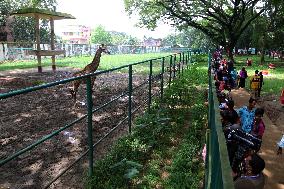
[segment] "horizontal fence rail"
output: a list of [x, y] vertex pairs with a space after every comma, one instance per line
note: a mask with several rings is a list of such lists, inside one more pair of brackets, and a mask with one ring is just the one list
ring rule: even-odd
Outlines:
[[[192, 60], [192, 52], [188, 51], [163, 57], [139, 62], [107, 70], [97, 72], [53, 82], [41, 85], [18, 90], [0, 94], [0, 102], [5, 99], [21, 95], [25, 95], [32, 92], [41, 90], [55, 86], [66, 84], [78, 80], [86, 80], [86, 91], [87, 113], [74, 120], [62, 127], [41, 138], [35, 142], [8, 156], [0, 160], [0, 167], [14, 160], [21, 155], [28, 152], [44, 142], [52, 138], [68, 128], [69, 128], [86, 118], [88, 149], [81, 154], [77, 159], [68, 165], [65, 169], [60, 171], [49, 183], [44, 186], [47, 188], [53, 184], [59, 178], [76, 164], [84, 157], [88, 154], [89, 169], [88, 174], [89, 176], [93, 175], [94, 160], [94, 156], [93, 152], [95, 147], [99, 144], [114, 131], [124, 123], [128, 121], [128, 132], [131, 133], [131, 129], [133, 116], [137, 111], [147, 105], [147, 110], [150, 111], [153, 97], [159, 95], [162, 100], [165, 87], [170, 87], [172, 80], [181, 73], [182, 75], [184, 69], [188, 67]], [[126, 91], [124, 91], [117, 95], [112, 97], [109, 101], [104, 103], [98, 107], [93, 107], [92, 90], [91, 82], [92, 78], [103, 74], [117, 71], [124, 69], [128, 69], [128, 86]], [[127, 97], [128, 111], [127, 116], [121, 120], [106, 134], [94, 143], [93, 138], [93, 123], [92, 116], [97, 112], [109, 106], [123, 97]], [[148, 79], [136, 86], [133, 85], [133, 67], [137, 65], [142, 65], [149, 64]], [[147, 99], [140, 104], [134, 110], [132, 105], [133, 97], [132, 98], [133, 93], [148, 84], [147, 91]], [[156, 81], [160, 81], [159, 85], [157, 85], [159, 89], [155, 93], [153, 90], [153, 86]], [[159, 71], [157, 74], [153, 68], [153, 64], [159, 64]]]
[[[4, 42], [0, 42], [0, 61], [29, 60], [36, 59], [36, 55], [35, 57], [33, 51], [36, 50], [36, 44], [32, 42], [6, 42], [2, 41]], [[206, 49], [195, 49], [183, 47], [168, 47], [152, 46], [148, 45], [146, 46], [124, 45], [108, 45], [108, 49], [110, 50], [111, 54], [136, 54], [151, 53], [170, 52], [174, 53], [181, 52], [190, 51], [194, 54], [204, 53]], [[95, 55], [95, 53], [100, 44], [77, 44], [59, 43], [55, 43], [55, 50], [60, 50], [64, 52], [62, 55], [56, 55], [56, 57], [66, 57], [87, 56], [91, 56]], [[51, 44], [40, 44], [41, 50], [51, 50]]]
[[215, 85], [214, 87], [213, 82], [213, 77], [211, 74], [211, 55], [209, 51], [208, 58], [208, 81], [209, 85], [208, 98], [209, 109], [208, 114], [208, 123], [209, 129], [207, 130], [206, 139], [207, 140], [206, 145], [207, 150], [206, 157], [206, 162], [205, 169], [206, 167], [205, 184], [205, 189], [234, 189], [232, 174], [232, 170], [229, 161], [226, 142], [224, 134], [222, 130], [222, 127], [219, 106], [219, 102], [217, 98]]

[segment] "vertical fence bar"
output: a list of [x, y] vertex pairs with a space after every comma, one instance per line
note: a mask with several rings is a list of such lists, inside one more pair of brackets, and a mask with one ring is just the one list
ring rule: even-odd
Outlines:
[[188, 56], [186, 52], [185, 57], [185, 62], [186, 70], [188, 67], [187, 56]]
[[169, 69], [170, 73], [169, 82], [169, 86], [170, 88], [172, 77], [172, 63], [173, 57], [171, 54], [170, 59], [170, 69], [169, 67], [170, 71]]
[[188, 70], [189, 61], [188, 63], [189, 57], [188, 53], [186, 56], [186, 67]]
[[173, 62], [174, 60], [173, 65], [173, 69], [174, 73], [173, 78], [177, 77], [176, 76], [176, 54], [175, 53], [174, 58]]
[[184, 66], [184, 52], [182, 52], [182, 74], [183, 76]]
[[91, 77], [87, 77], [86, 79], [87, 91], [87, 114], [88, 132], [88, 136], [89, 154], [89, 176], [91, 177], [93, 174], [93, 140], [93, 136], [92, 131], [93, 133], [92, 122], [92, 111], [93, 107], [92, 94], [92, 82]]
[[153, 63], [151, 59], [150, 61], [150, 67], [149, 80], [149, 84], [148, 99], [148, 112], [150, 112], [152, 97], [152, 92], [151, 94], [152, 86], [152, 70], [153, 64], [152, 66]]
[[164, 89], [163, 91], [164, 85], [164, 69], [165, 57], [163, 57], [162, 61], [162, 65], [161, 80], [161, 100], [163, 100], [163, 95]]
[[179, 57], [178, 68], [178, 72], [180, 78], [181, 68], [181, 53], [179, 53]]
[[132, 88], [133, 90], [132, 81], [132, 65], [129, 65], [129, 76], [128, 91], [128, 97], [129, 95], [128, 102], [128, 121], [129, 133], [131, 133], [132, 116]]

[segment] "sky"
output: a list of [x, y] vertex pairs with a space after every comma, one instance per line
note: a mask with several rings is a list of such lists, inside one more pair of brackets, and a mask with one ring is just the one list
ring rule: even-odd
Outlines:
[[124, 32], [135, 37], [142, 39], [144, 35], [148, 37], [161, 38], [166, 37], [169, 33], [174, 33], [174, 29], [169, 26], [164, 24], [160, 24], [158, 28], [152, 31], [145, 29], [138, 28], [134, 26], [138, 21], [138, 18], [129, 18], [129, 17], [124, 10], [124, 4], [123, 0], [57, 0], [58, 4], [57, 8], [57, 12], [67, 13], [72, 15], [77, 18], [74, 20], [61, 20], [55, 21], [55, 32], [60, 33], [62, 29], [65, 25], [72, 24], [80, 24], [88, 26], [93, 29], [99, 25], [103, 25], [107, 31], [113, 31]]

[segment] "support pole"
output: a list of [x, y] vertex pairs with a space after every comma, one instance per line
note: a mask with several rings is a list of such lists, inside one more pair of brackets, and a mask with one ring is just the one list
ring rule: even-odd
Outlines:
[[93, 142], [93, 134], [92, 117], [93, 106], [92, 95], [92, 84], [91, 77], [87, 77], [89, 78], [86, 78], [87, 90], [87, 95], [86, 93], [87, 99], [87, 112], [88, 118], [87, 116], [88, 132], [88, 137], [89, 155], [89, 176], [91, 177], [93, 174], [93, 149], [94, 151]]
[[148, 97], [148, 112], [150, 112], [151, 105], [152, 101], [152, 72], [153, 64], [151, 59], [150, 61], [150, 67], [149, 78], [149, 82]]
[[[54, 26], [54, 20], [51, 16], [50, 20], [51, 34], [51, 49], [52, 51], [55, 50], [55, 41]], [[55, 71], [56, 71], [55, 59], [55, 55], [53, 55], [51, 56], [52, 60], [52, 70]]]
[[129, 65], [129, 76], [128, 91], [128, 97], [129, 95], [128, 104], [128, 121], [129, 133], [131, 133], [132, 117], [132, 92], [133, 88], [132, 83], [132, 73], [133, 73], [132, 69], [132, 65]]
[[35, 17], [35, 27], [36, 43], [37, 47], [35, 48], [37, 49], [36, 54], [38, 62], [38, 72], [41, 73], [42, 71], [41, 60], [40, 49], [41, 51], [40, 46], [40, 30], [39, 21], [39, 17], [37, 14]]

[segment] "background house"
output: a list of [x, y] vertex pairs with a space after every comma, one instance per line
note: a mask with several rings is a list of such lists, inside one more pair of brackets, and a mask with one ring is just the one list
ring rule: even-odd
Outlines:
[[68, 25], [63, 28], [61, 28], [61, 33], [58, 35], [62, 38], [63, 42], [67, 43], [76, 44], [87, 44], [90, 42], [91, 36], [91, 28], [83, 25]]

